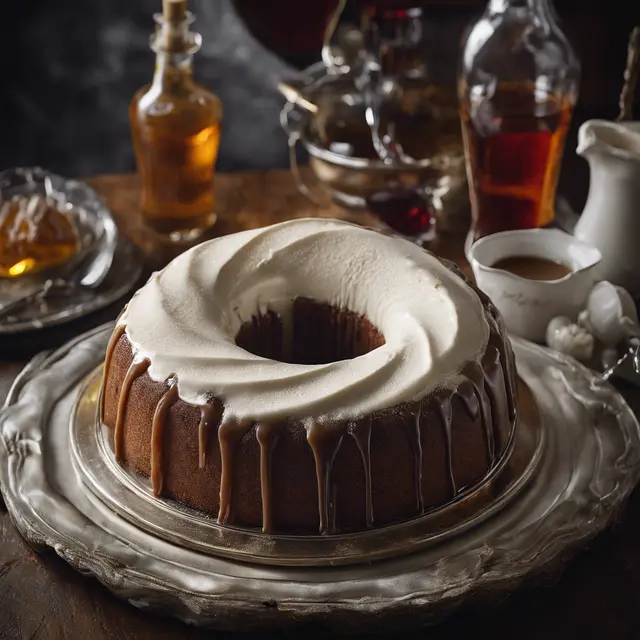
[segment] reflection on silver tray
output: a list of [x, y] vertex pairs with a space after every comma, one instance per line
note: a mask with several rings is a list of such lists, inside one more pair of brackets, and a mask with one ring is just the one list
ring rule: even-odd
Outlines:
[[604, 529], [613, 519], [640, 478], [640, 433], [638, 423], [623, 399], [613, 388], [573, 361], [517, 339], [513, 340], [519, 375], [531, 390], [540, 411], [545, 440], [544, 453], [535, 474], [519, 495], [496, 514], [466, 531], [410, 555], [349, 566], [327, 567], [269, 566], [227, 559], [173, 544], [130, 524], [84, 487], [72, 465], [69, 437], [71, 416], [84, 383], [102, 360], [112, 325], [96, 329], [55, 352], [32, 362], [17, 380], [0, 415], [0, 478], [5, 501], [18, 530], [36, 547], [52, 547], [76, 569], [94, 575], [112, 591], [137, 606], [153, 608], [196, 624], [236, 629], [319, 622], [339, 630], [382, 630], [386, 625], [434, 623], [467, 599], [488, 591], [499, 596], [517, 587], [525, 578], [546, 568]]
[[73, 462], [81, 479], [94, 494], [118, 514], [142, 529], [163, 539], [203, 552], [243, 561], [277, 565], [312, 566], [351, 564], [407, 554], [442, 542], [465, 531], [494, 515], [516, 498], [533, 476], [543, 453], [544, 436], [535, 402], [525, 384], [520, 384], [523, 410], [516, 441], [509, 446], [513, 455], [507, 455], [480, 485], [461, 493], [453, 503], [408, 522], [360, 533], [326, 536], [266, 535], [260, 531], [236, 528], [218, 524], [215, 519], [170, 500], [155, 497], [147, 479], [120, 466], [115, 458], [112, 433], [96, 420], [102, 370], [97, 368], [81, 387], [76, 405], [71, 415], [70, 438]]
[[59, 295], [28, 305], [15, 314], [1, 319], [0, 324], [0, 335], [17, 333], [63, 323], [104, 307], [125, 294], [140, 277], [141, 265], [134, 248], [121, 238], [118, 242], [118, 231], [110, 212], [94, 190], [83, 182], [63, 178], [38, 167], [9, 169], [0, 173], [0, 192], [4, 200], [16, 195], [46, 195], [48, 181], [52, 195], [73, 207], [71, 211], [79, 230], [81, 245], [79, 253], [69, 262], [47, 271], [15, 278], [0, 278], [0, 306], [41, 289], [45, 281], [50, 278], [66, 279], [72, 274], [78, 263], [88, 256], [99, 255], [101, 260], [108, 261], [113, 252], [113, 247], [117, 244], [111, 268], [104, 282], [96, 289], [87, 288], [78, 290], [69, 296]]

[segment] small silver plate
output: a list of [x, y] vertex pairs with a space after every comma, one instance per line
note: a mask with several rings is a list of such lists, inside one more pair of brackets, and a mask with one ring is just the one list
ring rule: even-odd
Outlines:
[[137, 606], [173, 615], [192, 624], [239, 630], [316, 622], [340, 631], [381, 631], [402, 625], [434, 623], [466, 601], [489, 592], [498, 599], [518, 587], [525, 579], [555, 565], [611, 524], [640, 478], [640, 426], [617, 390], [574, 361], [518, 339], [513, 340], [519, 375], [531, 391], [540, 413], [545, 448], [534, 474], [513, 500], [481, 522], [453, 536], [406, 555], [356, 565], [313, 567], [267, 565], [240, 561], [189, 548], [145, 531], [119, 515], [87, 488], [73, 466], [69, 435], [72, 416], [84, 397], [95, 406], [99, 389], [86, 382], [101, 362], [113, 324], [86, 333], [52, 354], [36, 357], [17, 378], [0, 413], [0, 482], [6, 505], [20, 533], [37, 548], [51, 547], [79, 571], [95, 576], [113, 592]]
[[0, 278], [0, 306], [41, 288], [48, 278], [57, 277], [64, 278], [73, 271], [77, 262], [90, 251], [100, 251], [102, 246], [106, 247], [116, 238], [118, 243], [110, 270], [102, 284], [95, 289], [80, 289], [72, 295], [51, 297], [27, 306], [19, 312], [0, 321], [0, 336], [25, 332], [65, 323], [105, 307], [126, 294], [137, 283], [142, 271], [142, 263], [135, 248], [122, 237], [118, 238], [117, 227], [109, 210], [95, 191], [84, 182], [66, 179], [38, 167], [9, 169], [0, 173], [0, 190], [2, 197], [8, 199], [17, 194], [28, 196], [33, 194], [46, 195], [45, 181], [49, 181], [53, 192], [73, 207], [72, 211], [79, 230], [80, 242], [80, 251], [71, 261], [47, 271], [13, 278]]

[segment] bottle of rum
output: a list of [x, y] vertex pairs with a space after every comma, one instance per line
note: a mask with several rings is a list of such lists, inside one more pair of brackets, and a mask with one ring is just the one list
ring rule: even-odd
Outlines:
[[556, 189], [566, 135], [577, 98], [580, 72], [579, 62], [558, 24], [550, 0], [490, 0], [483, 16], [470, 28], [462, 54], [462, 65], [458, 87], [465, 152], [472, 210], [472, 225], [467, 244], [488, 234], [506, 230], [547, 226], [553, 221]]
[[141, 183], [141, 210], [145, 223], [158, 233], [175, 242], [183, 242], [195, 239], [215, 223], [214, 178], [216, 161], [219, 148], [222, 108], [220, 100], [213, 94], [196, 84], [192, 77], [192, 57], [200, 49], [201, 35], [189, 29], [195, 17], [187, 10], [187, 0], [163, 0], [163, 13], [154, 16], [157, 23], [156, 31], [151, 40], [151, 47], [156, 53], [156, 68], [152, 83], [139, 90], [133, 98], [130, 108], [130, 120], [136, 160]]

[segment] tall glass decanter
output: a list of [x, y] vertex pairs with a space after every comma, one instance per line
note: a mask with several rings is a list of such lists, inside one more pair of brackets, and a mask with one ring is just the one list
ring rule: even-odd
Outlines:
[[548, 226], [553, 220], [556, 190], [566, 135], [578, 94], [580, 66], [574, 51], [560, 28], [550, 0], [490, 0], [484, 14], [470, 29], [463, 48], [458, 88], [472, 211], [472, 224], [469, 241], [503, 230]]

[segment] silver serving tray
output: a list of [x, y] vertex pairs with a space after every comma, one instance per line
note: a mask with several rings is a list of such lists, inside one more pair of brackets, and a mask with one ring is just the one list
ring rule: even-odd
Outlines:
[[51, 547], [79, 571], [95, 576], [112, 591], [133, 604], [175, 616], [190, 623], [238, 630], [318, 622], [340, 631], [379, 631], [401, 625], [433, 623], [469, 599], [491, 592], [498, 598], [575, 550], [611, 523], [640, 478], [640, 426], [630, 409], [614, 388], [574, 361], [518, 339], [513, 340], [520, 377], [530, 389], [540, 412], [545, 444], [539, 467], [517, 497], [490, 517], [463, 532], [405, 556], [348, 566], [328, 567], [271, 566], [238, 561], [191, 549], [147, 532], [116, 513], [89, 490], [73, 468], [69, 425], [80, 394], [98, 398], [96, 386], [85, 387], [87, 379], [100, 363], [113, 325], [106, 325], [80, 337], [55, 352], [34, 359], [17, 379], [0, 414], [0, 482], [7, 507], [21, 534], [36, 548]]
[[535, 402], [524, 384], [519, 385], [522, 404], [527, 410], [519, 421], [517, 437], [510, 441], [505, 455], [480, 484], [461, 492], [454, 501], [421, 517], [394, 525], [358, 533], [326, 536], [266, 535], [259, 530], [245, 529], [219, 524], [214, 518], [171, 500], [155, 497], [149, 479], [121, 466], [116, 460], [112, 432], [97, 420], [102, 371], [100, 366], [83, 383], [70, 418], [70, 441], [73, 463], [79, 477], [94, 495], [121, 516], [140, 528], [163, 539], [198, 551], [242, 561], [281, 566], [332, 566], [365, 562], [408, 554], [442, 542], [467, 530], [494, 515], [516, 498], [534, 476], [544, 453], [544, 434]]

